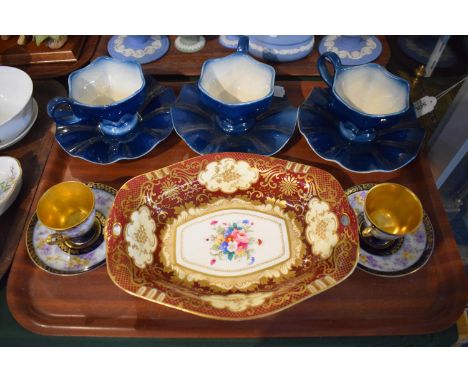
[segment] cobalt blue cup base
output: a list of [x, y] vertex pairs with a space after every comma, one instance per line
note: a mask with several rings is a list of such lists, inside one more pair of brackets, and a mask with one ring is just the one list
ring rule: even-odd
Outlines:
[[227, 134], [232, 135], [237, 135], [246, 133], [251, 127], [255, 125], [255, 118], [253, 118], [246, 120], [245, 119], [233, 120], [226, 118], [222, 118], [216, 114], [215, 120], [217, 125], [221, 130]]
[[133, 115], [126, 114], [117, 122], [107, 120], [103, 120], [98, 123], [98, 128], [106, 135], [118, 137], [123, 136], [129, 133], [136, 127], [138, 123], [141, 118], [138, 113]]
[[294, 134], [297, 117], [297, 109], [291, 105], [287, 98], [273, 97], [270, 107], [263, 113], [254, 119], [254, 124], [244, 132], [239, 134], [231, 134], [223, 131], [216, 122], [217, 114], [202, 103], [199, 88], [195, 84], [184, 85], [175, 104], [171, 108], [171, 113], [173, 125], [176, 132], [187, 144], [193, 150], [200, 155], [219, 152], [245, 152], [270, 156], [281, 150]]
[[87, 121], [83, 123], [68, 125], [57, 124], [55, 138], [64, 151], [70, 155], [94, 163], [103, 165], [112, 163], [122, 160], [129, 160], [138, 158], [148, 153], [169, 136], [173, 129], [170, 113], [170, 107], [175, 100], [175, 95], [172, 89], [163, 87], [150, 77], [146, 77], [147, 86], [146, 97], [143, 104], [138, 113], [139, 117], [135, 126], [126, 133], [121, 135], [109, 135], [103, 133], [102, 128], [97, 121]]
[[425, 132], [419, 125], [412, 107], [402, 117], [400, 122], [393, 126], [375, 130], [376, 136], [370, 140], [359, 141], [351, 134], [349, 129], [342, 129], [346, 125], [335, 112], [331, 105], [332, 93], [330, 89], [314, 88], [299, 110], [298, 123], [300, 132], [305, 138], [313, 151], [322, 158], [336, 163], [345, 169], [356, 173], [392, 172], [410, 163], [417, 155], [423, 143]]
[[371, 142], [377, 137], [377, 133], [375, 129], [361, 130], [355, 125], [351, 122], [347, 121], [339, 121], [339, 129], [342, 136], [346, 139], [351, 141], [360, 142]]

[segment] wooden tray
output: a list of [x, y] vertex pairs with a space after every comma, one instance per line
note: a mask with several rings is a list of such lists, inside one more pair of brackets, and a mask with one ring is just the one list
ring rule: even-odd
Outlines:
[[[154, 62], [142, 65], [144, 73], [156, 75], [174, 76], [178, 75], [187, 76], [199, 76], [203, 62], [208, 59], [226, 56], [234, 51], [224, 47], [218, 42], [218, 36], [206, 36], [206, 45], [200, 52], [192, 53], [182, 53], [177, 50], [174, 43], [176, 36], [169, 36], [170, 42], [170, 47], [165, 56]], [[312, 53], [300, 60], [291, 62], [281, 63], [276, 63], [268, 62], [268, 64], [273, 65], [276, 71], [276, 76], [319, 76], [316, 64], [319, 56], [318, 47], [323, 36], [316, 36]], [[385, 36], [378, 36], [382, 44], [382, 53], [375, 62], [381, 65], [386, 66], [390, 58], [390, 50]], [[103, 36], [94, 54], [94, 58], [99, 56], [108, 55], [107, 46], [111, 36]]]
[[39, 112], [36, 121], [31, 129], [23, 139], [12, 146], [0, 151], [0, 156], [11, 156], [16, 158], [20, 161], [23, 172], [23, 184], [19, 195], [12, 205], [0, 218], [0, 263], [0, 279], [4, 275], [11, 263], [27, 219], [30, 212], [30, 208], [54, 139], [52, 130], [55, 126], [47, 115], [46, 106], [49, 99], [55, 96], [66, 96], [66, 89], [56, 81], [34, 81], [34, 88], [33, 95], [38, 104]]
[[[358, 183], [396, 181], [411, 187], [419, 196], [434, 226], [436, 243], [434, 254], [425, 267], [413, 274], [400, 278], [379, 278], [357, 269], [347, 280], [328, 291], [272, 316], [251, 321], [225, 322], [202, 318], [133, 297], [118, 289], [111, 281], [104, 266], [81, 276], [63, 277], [49, 274], [36, 267], [29, 258], [26, 250], [24, 231], [13, 263], [7, 287], [7, 298], [9, 307], [16, 320], [27, 329], [40, 334], [133, 337], [285, 337], [395, 335], [432, 333], [443, 330], [453, 324], [462, 313], [467, 300], [464, 269], [425, 156], [421, 155], [410, 165], [393, 173], [369, 174], [353, 174], [344, 171], [336, 165], [318, 158], [297, 131], [293, 139], [276, 157], [319, 167], [331, 173], [346, 188]], [[66, 179], [102, 182], [118, 188], [132, 176], [196, 156], [174, 132], [165, 142], [141, 159], [113, 164], [105, 167], [88, 163], [65, 154], [56, 143], [53, 146], [33, 204], [34, 209], [40, 195], [52, 185]], [[290, 81], [285, 90], [295, 105], [299, 105], [316, 83]]]
[[80, 55], [87, 36], [68, 36], [67, 41], [62, 48], [53, 50], [49, 48], [43, 43], [38, 47], [35, 42], [31, 41], [21, 47], [17, 43], [18, 36], [11, 36], [7, 41], [0, 41], [0, 64], [5, 65], [18, 65], [39, 64], [65, 62], [77, 62]]

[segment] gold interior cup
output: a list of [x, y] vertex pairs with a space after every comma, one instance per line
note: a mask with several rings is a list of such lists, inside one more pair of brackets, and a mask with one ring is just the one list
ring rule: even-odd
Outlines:
[[57, 184], [50, 188], [43, 194], [38, 203], [37, 210], [37, 216], [41, 223], [51, 230], [58, 231], [64, 231], [75, 227], [84, 222], [94, 210], [95, 201], [93, 192], [88, 186], [83, 183], [75, 181], [68, 181]]
[[365, 213], [367, 218], [374, 227], [386, 234], [394, 236], [400, 237], [413, 232], [420, 226], [423, 216], [423, 210], [422, 205], [418, 197], [408, 188], [399, 184], [393, 183], [383, 183], [377, 185], [370, 189], [366, 196], [365, 203]]

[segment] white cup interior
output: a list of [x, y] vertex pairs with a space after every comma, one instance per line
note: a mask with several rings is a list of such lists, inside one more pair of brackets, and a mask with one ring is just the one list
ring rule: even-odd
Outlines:
[[0, 126], [19, 114], [31, 99], [33, 88], [33, 84], [31, 79], [28, 74], [17, 68], [5, 66], [0, 66]]
[[387, 76], [377, 67], [370, 66], [366, 67], [357, 67], [341, 72], [335, 80], [334, 88], [338, 95], [350, 106], [358, 110], [367, 114], [383, 115], [396, 113], [402, 111], [407, 107], [408, 101], [408, 94], [407, 89], [402, 83], [398, 82]]
[[78, 73], [71, 78], [70, 87], [71, 97], [81, 103], [93, 106], [102, 106], [111, 104], [125, 99], [129, 97], [139, 90], [143, 86], [143, 81], [141, 71], [139, 66], [115, 60], [102, 60], [95, 64]]
[[272, 91], [274, 74], [267, 65], [258, 62], [246, 55], [237, 54], [209, 63], [205, 68], [202, 76], [200, 80], [200, 86], [213, 98], [224, 103], [233, 104], [249, 102], [262, 99]]

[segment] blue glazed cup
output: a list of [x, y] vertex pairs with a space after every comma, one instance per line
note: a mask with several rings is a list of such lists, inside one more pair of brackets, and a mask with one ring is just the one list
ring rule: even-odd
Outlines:
[[[410, 105], [409, 96], [410, 88], [407, 81], [390, 73], [380, 65], [373, 63], [363, 65], [346, 67], [342, 65], [339, 56], [332, 52], [327, 52], [319, 57], [317, 64], [319, 72], [322, 78], [332, 90], [332, 109], [340, 118], [340, 131], [348, 139], [361, 142], [372, 141], [375, 137], [379, 128], [395, 125], [409, 109]], [[326, 61], [330, 62], [334, 69], [334, 75], [331, 75], [326, 66]]]
[[245, 35], [239, 39], [237, 52], [226, 57], [207, 60], [203, 65], [201, 74], [198, 84], [201, 102], [216, 114], [216, 122], [219, 128], [229, 134], [242, 134], [254, 125], [256, 117], [268, 109], [271, 103], [274, 91], [275, 70], [270, 66], [259, 62], [248, 55], [249, 40]]
[[72, 125], [82, 123], [96, 123], [104, 134], [112, 136], [119, 136], [127, 134], [136, 126], [139, 120], [138, 111], [145, 99], [145, 79], [140, 64], [133, 61], [124, 61], [109, 57], [99, 57], [86, 67], [71, 73], [68, 79], [69, 97], [56, 97], [49, 101], [47, 109], [49, 116], [59, 125]]

